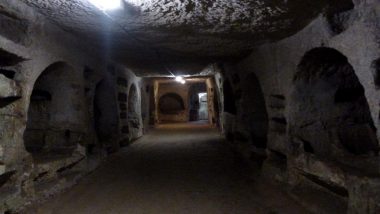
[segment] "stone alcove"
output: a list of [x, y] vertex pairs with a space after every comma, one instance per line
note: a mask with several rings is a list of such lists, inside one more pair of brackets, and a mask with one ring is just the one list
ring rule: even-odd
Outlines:
[[223, 87], [224, 105], [224, 112], [225, 112], [236, 115], [237, 111], [236, 106], [235, 95], [232, 87], [229, 81], [227, 80], [226, 79], [223, 83]]
[[378, 144], [376, 134], [376, 130], [372, 120], [368, 104], [364, 93], [364, 89], [357, 77], [353, 68], [346, 57], [335, 49], [322, 47], [313, 49], [307, 52], [302, 59], [293, 80], [294, 86], [291, 95], [289, 113], [289, 132], [293, 145], [301, 144], [305, 152], [312, 153], [319, 156], [333, 158], [342, 155], [369, 155], [378, 153]]
[[267, 138], [269, 126], [268, 115], [264, 95], [259, 81], [254, 73], [250, 73], [244, 77], [241, 82], [242, 91], [243, 91], [241, 98], [238, 102], [239, 110], [239, 117], [241, 128], [247, 135], [247, 137], [250, 141], [255, 147], [263, 149], [267, 147]]
[[139, 116], [141, 115], [141, 104], [138, 93], [137, 88], [135, 84], [131, 84], [128, 95], [128, 112], [127, 117], [130, 135], [129, 137], [131, 140], [135, 139], [139, 136], [139, 132], [141, 128], [140, 120]]
[[79, 92], [80, 88], [75, 79], [75, 71], [73, 67], [64, 62], [57, 62], [47, 67], [38, 78], [35, 83], [33, 89], [30, 99], [30, 103], [28, 111], [28, 115], [27, 126], [24, 135], [24, 143], [26, 150], [32, 154], [34, 158], [47, 158], [65, 156], [71, 155], [77, 146], [83, 136], [83, 127], [79, 120], [83, 117], [80, 107], [82, 98]]
[[94, 99], [93, 103], [94, 109], [94, 126], [99, 143], [112, 150], [116, 147], [115, 143], [117, 142], [118, 131], [118, 120], [117, 103], [115, 94], [115, 90], [112, 84], [111, 76], [108, 75], [96, 85]]
[[160, 97], [159, 102], [159, 109], [162, 114], [178, 114], [183, 111], [185, 110], [185, 105], [183, 100], [181, 96], [177, 94], [173, 93], [167, 93]]

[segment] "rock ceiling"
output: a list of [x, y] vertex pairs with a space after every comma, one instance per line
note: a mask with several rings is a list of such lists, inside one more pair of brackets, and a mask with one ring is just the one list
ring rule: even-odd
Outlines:
[[21, 0], [34, 8], [65, 30], [87, 39], [118, 61], [127, 65], [140, 75], [168, 74], [167, 69], [171, 70], [175, 73], [191, 73], [198, 72], [208, 63], [228, 59], [234, 59], [244, 56], [255, 46], [263, 43], [277, 40], [291, 35], [300, 30], [327, 7], [328, 1], [324, 0], [125, 0], [123, 9], [103, 12], [94, 6], [86, 0]]

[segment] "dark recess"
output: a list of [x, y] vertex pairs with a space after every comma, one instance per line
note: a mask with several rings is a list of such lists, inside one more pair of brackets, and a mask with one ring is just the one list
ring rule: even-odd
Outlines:
[[0, 69], [0, 74], [1, 74], [10, 79], [14, 79], [16, 72], [14, 71], [4, 69]]
[[317, 184], [338, 195], [344, 197], [348, 197], [349, 195], [349, 194], [346, 188], [339, 186], [331, 182], [328, 182], [323, 180], [317, 176], [311, 174], [305, 173], [303, 173], [303, 177], [304, 176], [308, 179], [316, 184]]
[[354, 8], [355, 6], [352, 0], [341, 0], [339, 1], [331, 1], [330, 6], [326, 12], [326, 18], [330, 26], [331, 31], [335, 34], [339, 34], [343, 32], [347, 29], [348, 25], [348, 22], [350, 18], [351, 13], [350, 13]]
[[8, 52], [0, 48], [0, 66], [4, 67], [8, 66], [12, 66], [17, 64], [25, 60], [21, 57], [14, 54]]
[[50, 101], [52, 100], [52, 96], [48, 91], [35, 89], [36, 90], [33, 90], [31, 97], [31, 101]]
[[287, 123], [287, 122], [286, 118], [275, 117], [271, 119], [273, 121], [280, 124], [286, 125]]
[[372, 67], [374, 74], [374, 82], [376, 86], [377, 89], [380, 89], [380, 58], [378, 59], [373, 61], [372, 66]]
[[229, 82], [228, 80], [225, 80], [223, 84], [224, 103], [224, 112], [230, 113], [231, 114], [235, 114], [237, 113], [235, 97], [232, 87]]
[[0, 98], [0, 108], [6, 107], [8, 105], [22, 98], [19, 96], [16, 97], [10, 97], [4, 98]]

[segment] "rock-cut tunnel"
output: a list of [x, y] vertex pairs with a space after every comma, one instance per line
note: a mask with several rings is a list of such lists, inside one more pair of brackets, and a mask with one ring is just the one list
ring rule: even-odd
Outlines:
[[223, 214], [261, 213], [265, 214], [324, 213], [380, 214], [380, 159], [379, 155], [380, 117], [380, 3], [376, 0], [295, 0], [289, 1], [267, 0], [69, 0], [14, 0], [0, 2], [0, 214], [113, 214], [120, 213], [143, 214]]

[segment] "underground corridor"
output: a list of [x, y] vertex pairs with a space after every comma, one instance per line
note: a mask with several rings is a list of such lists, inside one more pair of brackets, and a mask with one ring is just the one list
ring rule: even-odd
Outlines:
[[205, 123], [177, 123], [162, 125], [126, 149], [117, 154], [110, 157], [106, 162], [71, 189], [64, 193], [38, 206], [27, 208], [26, 213], [122, 213], [273, 213], [308, 213], [306, 209], [299, 205], [284, 193], [264, 181], [254, 181], [250, 176], [249, 167], [235, 159], [234, 155], [228, 148], [217, 130]]
[[0, 0], [0, 214], [115, 214], [120, 213], [143, 214], [224, 214], [294, 214], [380, 214], [380, 143], [380, 2], [376, 0], [233, 0], [16, 0], [8, 1]]

